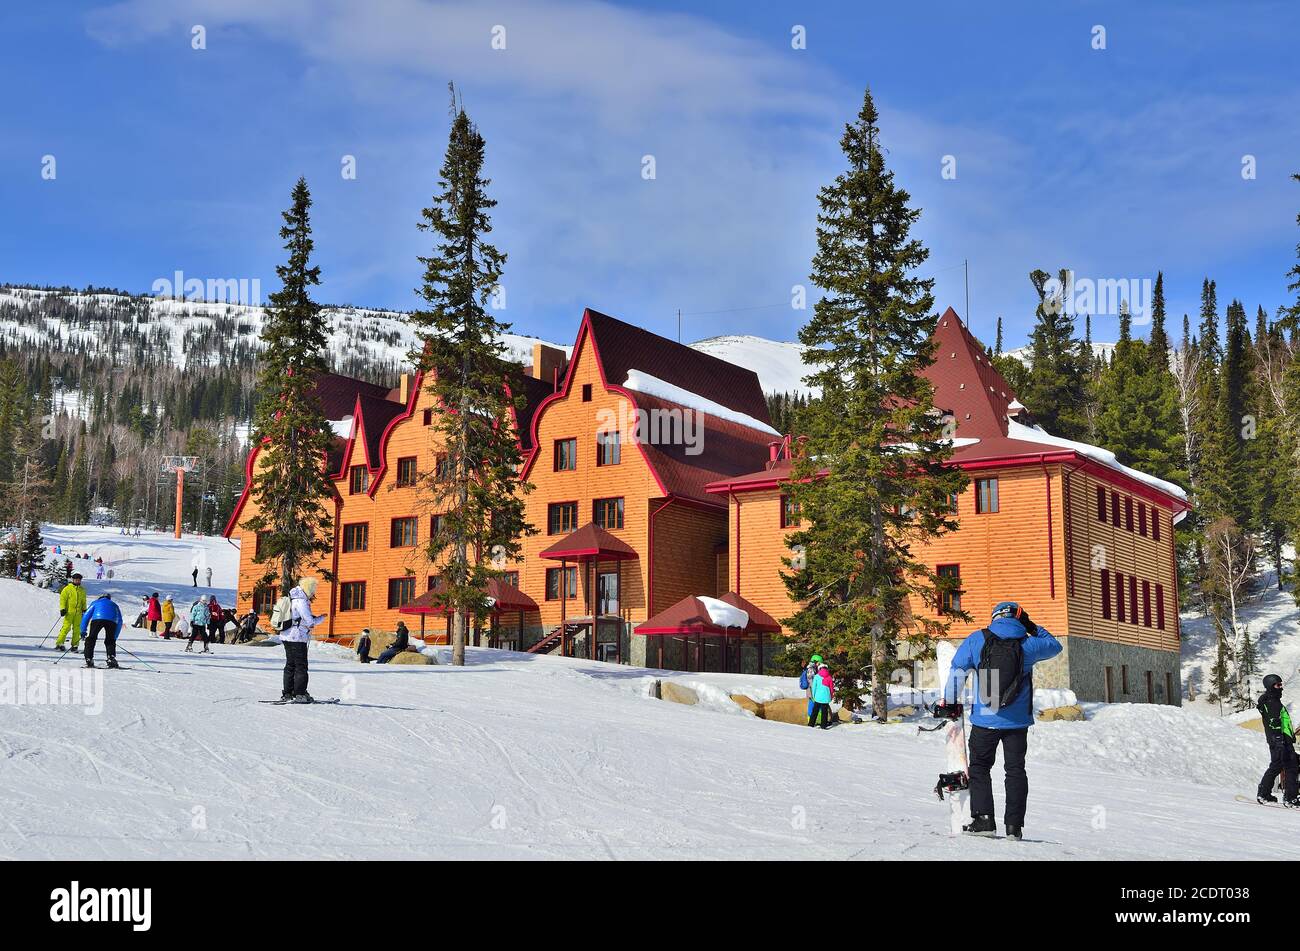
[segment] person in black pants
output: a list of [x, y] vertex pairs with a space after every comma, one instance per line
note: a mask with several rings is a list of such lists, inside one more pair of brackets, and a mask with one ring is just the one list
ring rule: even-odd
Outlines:
[[1283, 805], [1292, 808], [1300, 808], [1300, 801], [1297, 797], [1297, 757], [1295, 747], [1295, 736], [1289, 713], [1282, 701], [1283, 682], [1278, 674], [1269, 674], [1263, 680], [1264, 691], [1257, 703], [1270, 753], [1270, 763], [1259, 783], [1256, 799], [1261, 803], [1276, 803], [1277, 799], [1271, 792], [1280, 773], [1282, 778], [1283, 794]]
[[95, 644], [101, 631], [105, 634], [105, 650], [108, 668], [118, 668], [115, 652], [116, 639], [123, 625], [123, 619], [119, 608], [107, 593], [95, 600], [83, 616], [81, 624], [84, 644], [85, 667], [94, 668], [93, 654]]
[[406, 651], [409, 646], [409, 632], [404, 622], [399, 621], [395, 630], [396, 639], [388, 648], [383, 651], [377, 659], [378, 664], [387, 664], [397, 655]]
[[1034, 721], [1033, 700], [1033, 665], [1061, 654], [1062, 646], [1048, 631], [1031, 620], [1028, 612], [1016, 602], [1006, 601], [995, 605], [988, 627], [971, 633], [955, 651], [939, 711], [951, 704], [959, 712], [962, 693], [969, 675], [975, 671], [968, 765], [972, 822], [962, 827], [966, 834], [989, 836], [996, 834], [995, 810], [991, 774], [999, 742], [1003, 748], [1006, 798], [1004, 820], [1007, 838], [1022, 839], [1028, 789], [1025, 761], [1028, 731]]
[[370, 629], [366, 628], [361, 631], [356, 647], [356, 651], [360, 662], [364, 664], [369, 664], [372, 660], [369, 654], [371, 644]]

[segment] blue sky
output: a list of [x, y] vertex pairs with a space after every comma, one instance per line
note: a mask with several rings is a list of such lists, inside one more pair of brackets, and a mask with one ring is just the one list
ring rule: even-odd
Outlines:
[[[1221, 304], [1235, 297], [1270, 310], [1289, 301], [1284, 274], [1295, 262], [1300, 204], [1300, 87], [1295, 57], [1300, 5], [1291, 2], [771, 3], [427, 2], [423, 0], [129, 0], [113, 3], [6, 4], [0, 18], [7, 53], [0, 61], [0, 282], [105, 285], [146, 292], [159, 277], [260, 278], [267, 293], [282, 255], [276, 231], [294, 179], [304, 174], [312, 187], [322, 302], [410, 308], [428, 240], [414, 225], [433, 192], [448, 130], [447, 82], [454, 79], [487, 140], [497, 243], [507, 253], [505, 317], [521, 332], [570, 341], [582, 306], [593, 306], [672, 336], [680, 307], [686, 340], [737, 332], [792, 340], [806, 313], [790, 308], [791, 286], [807, 283], [818, 189], [842, 168], [837, 138], [870, 84], [878, 102], [891, 167], [923, 211], [918, 232], [930, 249], [937, 307], [964, 309], [963, 260], [970, 259], [971, 327], [991, 343], [996, 316], [1004, 316], [1009, 347], [1022, 341], [1032, 322], [1031, 268], [1066, 268], [1096, 281], [1150, 278], [1163, 268], [1173, 322], [1195, 309], [1203, 275], [1217, 279]], [[1094, 337], [1114, 339], [1115, 316], [1097, 316]], [[356, 180], [341, 177], [343, 155], [356, 156]], [[207, 49], [192, 49], [193, 26], [204, 26]], [[806, 27], [806, 49], [791, 48], [794, 26]], [[642, 156], [655, 156], [655, 179], [642, 178]], [[506, 49], [492, 49], [492, 29], [504, 25]], [[956, 158], [956, 179], [942, 177], [944, 155]], [[1256, 178], [1242, 178], [1243, 156], [1254, 156]], [[55, 156], [55, 179], [41, 177], [45, 155]], [[1094, 49], [1094, 27], [1105, 27], [1105, 49]]]

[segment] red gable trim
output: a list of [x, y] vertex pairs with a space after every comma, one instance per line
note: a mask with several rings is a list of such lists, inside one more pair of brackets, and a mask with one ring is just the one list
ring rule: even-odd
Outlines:
[[[392, 433], [396, 426], [412, 417], [424, 376], [423, 371], [417, 371], [408, 393], [408, 400], [406, 409], [390, 421], [381, 436], [378, 449], [380, 459], [380, 463], [377, 471], [371, 467], [374, 477], [371, 482], [367, 495], [373, 498], [388, 468], [387, 457], [387, 446]], [[360, 399], [358, 399], [357, 411], [360, 415]]]
[[[531, 439], [533, 447], [520, 474], [520, 481], [526, 481], [529, 474], [541, 451], [538, 435], [538, 430], [542, 416], [553, 402], [567, 398], [572, 387], [575, 370], [581, 355], [582, 343], [585, 337], [590, 336], [599, 377], [604, 390], [626, 398], [635, 412], [640, 410], [631, 392], [620, 386], [611, 385], [607, 380], [596, 337], [591, 332], [589, 309], [585, 309], [573, 350], [573, 357], [568, 364], [563, 388], [549, 396], [539, 405], [533, 416], [531, 427]], [[643, 444], [637, 441], [636, 445], [649, 471], [653, 476], [661, 494], [666, 496], [670, 494], [656, 468], [653, 464]]]
[[261, 446], [257, 445], [250, 450], [246, 462], [246, 483], [235, 508], [223, 531], [223, 536], [229, 538], [235, 529], [246, 502], [250, 495], [254, 478], [255, 461]]

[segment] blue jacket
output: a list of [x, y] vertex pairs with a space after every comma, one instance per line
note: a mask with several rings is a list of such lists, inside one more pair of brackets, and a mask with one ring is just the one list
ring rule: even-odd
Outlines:
[[[973, 725], [993, 729], [1018, 729], [1031, 726], [1033, 722], [1031, 671], [1035, 664], [1055, 656], [1061, 652], [1063, 646], [1041, 625], [1034, 636], [1029, 636], [1021, 623], [1013, 618], [999, 618], [989, 625], [988, 630], [999, 639], [1023, 639], [1023, 669], [1025, 676], [1020, 690], [1011, 702], [1002, 706], [995, 712], [989, 710], [980, 694], [979, 676], [975, 677], [975, 698], [970, 719]], [[984, 631], [980, 630], [972, 633], [961, 643], [953, 659], [950, 676], [944, 690], [944, 701], [951, 703], [961, 700], [962, 688], [969, 672], [978, 668], [985, 641]]]
[[824, 703], [829, 704], [832, 699], [832, 690], [819, 675], [812, 679], [812, 700], [816, 703]]
[[207, 600], [201, 598], [192, 605], [189, 616], [190, 624], [198, 626], [205, 627], [209, 624], [210, 618], [210, 613]]
[[115, 638], [121, 634], [123, 623], [122, 614], [117, 604], [106, 595], [92, 602], [82, 617], [80, 630], [83, 635], [87, 633], [90, 623], [94, 620], [108, 620], [113, 622], [115, 626], [114, 634]]

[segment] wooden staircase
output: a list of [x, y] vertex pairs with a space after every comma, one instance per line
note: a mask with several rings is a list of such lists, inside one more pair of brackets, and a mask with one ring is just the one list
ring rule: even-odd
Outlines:
[[548, 653], [561, 644], [565, 635], [574, 636], [585, 628], [585, 624], [568, 623], [562, 627], [558, 626], [543, 638], [527, 649], [526, 653]]

